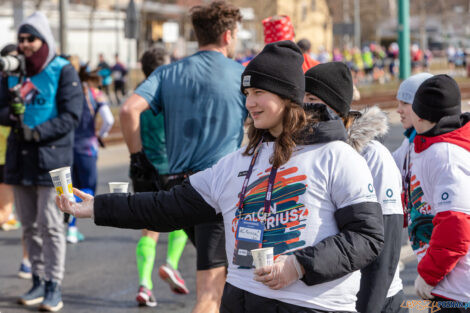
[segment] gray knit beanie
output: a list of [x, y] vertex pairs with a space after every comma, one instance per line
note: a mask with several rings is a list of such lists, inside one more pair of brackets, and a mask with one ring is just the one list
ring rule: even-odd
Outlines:
[[411, 76], [402, 82], [399, 87], [396, 98], [399, 100], [409, 104], [413, 103], [416, 92], [421, 84], [427, 79], [433, 76], [432, 74], [423, 72], [415, 75]]

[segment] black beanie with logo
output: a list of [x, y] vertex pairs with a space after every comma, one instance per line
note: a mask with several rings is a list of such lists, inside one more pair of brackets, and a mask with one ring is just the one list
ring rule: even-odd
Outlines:
[[418, 117], [435, 123], [445, 116], [457, 115], [461, 114], [461, 96], [459, 87], [455, 80], [449, 76], [444, 74], [440, 74], [429, 78], [422, 83], [416, 92], [412, 106], [412, 109]]
[[305, 91], [305, 83], [302, 65], [304, 61], [303, 56], [298, 46], [292, 41], [287, 40], [268, 44], [264, 48], [247, 66], [242, 74], [241, 89], [242, 93], [247, 88], [257, 88], [265, 90], [291, 100], [295, 103], [302, 105]]
[[305, 74], [305, 91], [310, 93], [321, 99], [324, 102], [343, 117], [347, 116], [350, 110], [350, 106], [353, 98], [353, 85], [352, 76], [348, 67], [343, 62], [328, 62], [326, 63], [319, 64], [308, 70]]

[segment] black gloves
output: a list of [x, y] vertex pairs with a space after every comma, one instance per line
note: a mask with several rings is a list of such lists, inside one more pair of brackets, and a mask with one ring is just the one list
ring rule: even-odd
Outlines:
[[[131, 154], [130, 171], [130, 178], [132, 179], [134, 187], [134, 191], [139, 191], [137, 192], [145, 191], [138, 187], [143, 186], [143, 189], [147, 189], [151, 188], [153, 190], [157, 189], [158, 190], [160, 189], [160, 185], [158, 179], [158, 172], [157, 170], [148, 159], [144, 152], [142, 151], [135, 153]], [[150, 190], [145, 190], [146, 191], [152, 191]]]

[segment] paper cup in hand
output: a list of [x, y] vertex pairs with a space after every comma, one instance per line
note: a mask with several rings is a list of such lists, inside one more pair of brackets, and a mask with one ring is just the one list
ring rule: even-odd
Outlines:
[[63, 167], [54, 170], [48, 171], [51, 177], [56, 191], [59, 196], [63, 194], [67, 196], [70, 201], [76, 201], [73, 194], [73, 190], [71, 174], [70, 167]]
[[251, 252], [253, 259], [253, 263], [256, 269], [258, 269], [265, 266], [273, 265], [273, 247], [266, 247], [268, 248], [252, 249]]
[[109, 182], [109, 187], [110, 193], [127, 193], [128, 191], [128, 187], [129, 183], [127, 182]]

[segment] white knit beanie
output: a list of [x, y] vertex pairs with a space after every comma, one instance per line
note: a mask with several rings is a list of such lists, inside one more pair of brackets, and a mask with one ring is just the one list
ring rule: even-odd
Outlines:
[[433, 76], [432, 74], [423, 72], [415, 75], [411, 76], [402, 82], [399, 87], [396, 98], [399, 100], [409, 104], [412, 104], [417, 90], [424, 81]]

